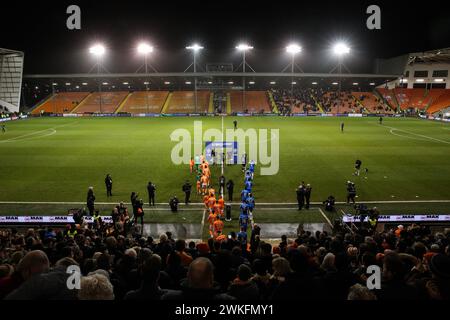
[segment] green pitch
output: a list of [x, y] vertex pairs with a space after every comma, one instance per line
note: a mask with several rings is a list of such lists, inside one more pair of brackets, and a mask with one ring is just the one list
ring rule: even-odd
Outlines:
[[[157, 185], [156, 202], [166, 203], [173, 194], [183, 199], [181, 187], [185, 180], [189, 180], [195, 187], [195, 176], [189, 173], [189, 165], [174, 165], [171, 160], [171, 151], [175, 144], [169, 136], [173, 130], [181, 128], [193, 131], [193, 120], [202, 120], [204, 130], [211, 128], [221, 129], [221, 118], [37, 118], [6, 123], [7, 132], [0, 135], [0, 202], [85, 202], [88, 187], [93, 186], [98, 202], [110, 202], [129, 201], [131, 191], [136, 191], [147, 202], [146, 185], [149, 180]], [[385, 118], [383, 125], [378, 125], [378, 118], [339, 118], [225, 117], [225, 128], [233, 128], [233, 120], [237, 118], [239, 129], [280, 129], [280, 166], [278, 174], [273, 176], [260, 176], [258, 165], [255, 179], [254, 194], [257, 202], [296, 202], [295, 190], [301, 180], [312, 185], [312, 201], [322, 201], [332, 194], [340, 201], [345, 201], [347, 179], [356, 182], [359, 201], [450, 200], [450, 125], [423, 120]], [[235, 181], [235, 198], [238, 199], [243, 179], [240, 166], [225, 166], [225, 177]], [[111, 174], [114, 182], [112, 198], [107, 198], [103, 179], [107, 173]], [[369, 172], [358, 177], [352, 175], [355, 159], [362, 159], [362, 168], [368, 168]], [[212, 181], [217, 184], [221, 168], [212, 167]], [[345, 124], [345, 133], [339, 132], [342, 120]], [[191, 200], [197, 203], [201, 199], [194, 194]], [[439, 210], [444, 210], [449, 206], [440, 204]], [[26, 211], [27, 205], [15, 204], [16, 208], [22, 206]]]

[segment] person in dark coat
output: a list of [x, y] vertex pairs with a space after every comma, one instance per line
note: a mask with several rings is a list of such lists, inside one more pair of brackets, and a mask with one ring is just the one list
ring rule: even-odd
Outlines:
[[185, 194], [185, 203], [187, 206], [190, 202], [190, 198], [192, 186], [189, 182], [190, 181], [186, 181], [182, 187], [182, 190]]
[[241, 264], [238, 268], [237, 274], [237, 278], [233, 281], [228, 290], [228, 294], [234, 297], [239, 300], [249, 300], [254, 301], [259, 299], [259, 289], [257, 285], [251, 280], [252, 274], [251, 270], [249, 266], [245, 264]]
[[149, 206], [155, 206], [155, 198], [156, 186], [151, 182], [149, 182], [147, 186], [148, 195], [149, 197]]
[[162, 296], [167, 292], [167, 290], [163, 290], [159, 287], [158, 282], [160, 275], [162, 262], [160, 256], [156, 254], [152, 254], [149, 258], [148, 256], [143, 263], [140, 272], [142, 279], [139, 289], [130, 291], [125, 295], [124, 300], [160, 300]]
[[95, 197], [92, 185], [91, 187], [89, 187], [87, 194], [87, 202], [86, 200], [87, 207], [89, 211], [89, 215], [92, 216], [93, 216], [95, 208]]
[[305, 208], [308, 209], [309, 209], [310, 205], [310, 200], [312, 188], [310, 184], [307, 184], [305, 189], [304, 190], [305, 201], [306, 203]]
[[233, 194], [234, 184], [233, 180], [229, 179], [226, 185], [228, 193], [228, 199], [229, 201], [233, 201]]
[[213, 263], [207, 258], [200, 257], [192, 262], [189, 267], [187, 277], [181, 284], [181, 290], [176, 290], [170, 291], [162, 296], [162, 300], [177, 301], [223, 301], [234, 300], [234, 298], [228, 294], [220, 293], [220, 289], [214, 281]]
[[107, 174], [105, 178], [105, 184], [107, 192], [107, 197], [111, 197], [112, 195], [112, 191], [113, 181], [111, 176], [109, 175], [111, 174]]
[[300, 185], [297, 189], [296, 191], [298, 204], [298, 210], [302, 210], [303, 207], [305, 202], [305, 190], [303, 186], [304, 185]]

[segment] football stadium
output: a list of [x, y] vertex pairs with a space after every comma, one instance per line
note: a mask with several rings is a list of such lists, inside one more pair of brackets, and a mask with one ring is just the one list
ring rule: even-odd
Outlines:
[[[450, 55], [448, 31], [435, 28], [425, 41], [409, 36], [399, 39], [389, 16], [403, 11], [390, 5], [366, 9], [364, 4], [349, 8], [342, 29], [351, 28], [350, 13], [362, 11], [354, 23], [362, 25], [345, 36], [331, 37], [318, 50], [301, 29], [314, 29], [314, 22], [301, 22], [283, 45], [264, 42], [265, 16], [251, 18], [254, 30], [227, 43], [234, 31], [249, 24], [236, 20], [233, 27], [208, 30], [207, 23], [180, 28], [187, 18], [179, 12], [172, 15], [139, 10], [140, 4], [129, 10], [113, 4], [108, 10], [96, 4], [40, 8], [62, 24], [51, 36], [68, 50], [50, 41], [9, 35], [0, 50], [0, 300], [146, 300], [214, 302], [258, 301], [270, 307], [256, 311], [274, 316], [271, 303], [294, 300], [448, 300], [450, 296]], [[376, 26], [379, 9], [389, 21], [381, 32], [369, 29], [369, 19]], [[159, 29], [145, 18], [166, 20], [173, 24], [166, 30]], [[126, 42], [131, 29], [145, 28], [153, 36], [139, 35]], [[202, 8], [222, 19], [226, 14], [213, 4]], [[449, 21], [447, 16], [430, 17], [430, 26], [435, 21]], [[120, 28], [105, 23], [117, 15]], [[194, 315], [183, 306], [175, 315]], [[249, 310], [232, 309], [234, 314], [253, 314]], [[201, 17], [195, 4], [190, 14]], [[313, 5], [298, 5], [315, 13]], [[417, 15], [418, 8], [409, 8], [408, 14]], [[285, 29], [275, 26], [273, 33]], [[48, 28], [57, 22], [45, 22]]]

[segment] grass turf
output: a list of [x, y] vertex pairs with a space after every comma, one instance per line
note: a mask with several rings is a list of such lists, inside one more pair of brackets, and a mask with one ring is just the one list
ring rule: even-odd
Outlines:
[[[39, 118], [7, 123], [7, 132], [0, 135], [0, 201], [85, 201], [87, 186], [93, 185], [98, 202], [110, 202], [129, 201], [130, 191], [138, 191], [145, 202], [147, 197], [145, 187], [149, 179], [157, 185], [157, 202], [166, 202], [174, 193], [182, 199], [181, 185], [188, 179], [194, 184], [195, 177], [189, 173], [188, 165], [173, 165], [170, 158], [171, 150], [176, 143], [170, 141], [169, 135], [174, 129], [183, 128], [193, 131], [193, 120], [203, 120], [203, 130], [221, 127], [221, 118]], [[280, 129], [280, 168], [278, 174], [273, 176], [260, 176], [258, 166], [255, 179], [254, 194], [257, 202], [295, 202], [295, 189], [301, 180], [313, 185], [312, 201], [322, 201], [332, 193], [340, 202], [346, 199], [345, 181], [350, 180], [355, 182], [360, 200], [449, 200], [450, 180], [450, 128], [447, 124], [413, 119], [386, 118], [383, 125], [378, 125], [378, 118], [325, 118], [237, 117], [239, 128], [267, 128]], [[225, 173], [227, 180], [231, 178], [236, 182], [235, 195], [240, 191], [242, 176], [239, 166], [226, 166]], [[435, 204], [407, 204], [394, 210], [436, 210]], [[107, 200], [104, 184], [105, 173], [110, 173], [114, 179], [113, 196]], [[370, 172], [359, 177], [352, 176], [355, 159], [360, 159]], [[225, 117], [225, 128], [232, 128], [233, 117]], [[217, 181], [220, 171], [218, 167], [212, 169], [213, 181]], [[448, 205], [438, 204], [437, 209], [449, 212]], [[341, 121], [345, 122], [345, 132], [341, 134], [339, 127]], [[193, 194], [192, 201], [200, 201], [199, 197]], [[20, 205], [25, 212], [29, 205]], [[10, 214], [2, 210], [1, 205], [0, 214]]]

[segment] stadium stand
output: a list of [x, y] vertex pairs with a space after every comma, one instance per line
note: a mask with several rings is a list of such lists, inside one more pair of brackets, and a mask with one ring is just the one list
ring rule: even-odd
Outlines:
[[147, 91], [149, 92], [141, 91], [135, 91], [130, 95], [121, 108], [115, 112], [122, 112], [135, 114], [142, 113], [160, 113], [168, 96], [169, 92], [167, 91]]
[[243, 105], [243, 92], [239, 91], [231, 91], [230, 96], [231, 106], [232, 112], [237, 112], [260, 113], [270, 113], [271, 109], [268, 96], [266, 91], [245, 91], [245, 108]]
[[403, 111], [410, 108], [415, 109], [415, 108], [423, 110], [427, 107], [429, 100], [426, 96], [427, 94], [426, 90], [417, 88], [411, 89], [406, 89], [398, 88], [394, 90], [395, 94], [400, 107]]
[[[79, 104], [76, 108], [72, 110], [72, 113], [99, 113], [100, 111], [103, 113], [114, 113], [129, 93], [121, 91], [122, 92], [101, 92], [103, 93], [96, 92], [87, 97], [86, 100]], [[100, 104], [100, 96], [101, 98], [101, 107]]]
[[345, 91], [340, 93], [334, 91], [330, 92], [326, 92], [323, 96], [322, 99], [322, 106], [326, 112], [331, 113], [362, 113], [363, 108], [356, 103], [355, 99], [350, 92]]
[[[152, 300], [229, 300], [233, 299], [281, 301], [330, 300], [338, 301], [351, 300], [450, 300], [450, 263], [449, 250], [450, 232], [432, 232], [429, 228], [417, 225], [395, 227], [390, 230], [372, 233], [365, 229], [352, 232], [337, 229], [331, 234], [319, 231], [315, 233], [301, 230], [295, 240], [280, 236], [280, 241], [274, 245], [252, 236], [248, 243], [234, 234], [220, 242], [211, 238], [208, 242], [191, 242], [188, 247], [185, 239], [173, 240], [170, 234], [160, 234], [158, 241], [152, 238], [130, 237], [123, 233], [115, 231], [108, 234], [99, 234], [93, 229], [30, 229], [21, 231], [3, 230], [0, 237], [6, 249], [0, 259], [0, 299], [13, 300], [75, 300], [79, 299]], [[383, 276], [382, 289], [370, 291], [366, 288], [368, 267], [373, 265], [380, 266]], [[65, 271], [68, 265], [80, 265], [82, 276], [80, 290], [72, 290], [65, 284], [70, 274]], [[91, 276], [104, 284], [89, 293], [85, 286]], [[197, 287], [190, 287], [191, 279], [196, 279]], [[200, 285], [200, 279], [206, 279], [204, 285]]]
[[393, 90], [385, 88], [378, 88], [376, 90], [385, 101], [393, 110], [397, 110], [398, 108], [398, 102], [397, 102], [395, 94]]
[[[312, 91], [309, 89], [296, 89], [291, 92], [291, 90], [279, 89], [272, 89], [269, 93], [269, 98], [272, 97], [278, 111], [283, 114], [290, 112], [301, 112], [299, 113], [315, 112], [320, 111], [312, 95]], [[291, 109], [293, 105], [294, 109], [292, 111]], [[294, 101], [291, 102], [292, 96]]]
[[[171, 93], [170, 101], [168, 101], [168, 105], [163, 112], [166, 113], [191, 113], [195, 112], [195, 95], [194, 91], [176, 91]], [[207, 112], [209, 108], [210, 96], [211, 93], [208, 91], [197, 91], [197, 112]]]
[[47, 99], [41, 104], [36, 107], [32, 112], [32, 114], [39, 114], [43, 111], [49, 113], [69, 113], [85, 99], [89, 94], [88, 92], [60, 92], [62, 93], [57, 93], [51, 96]]
[[440, 111], [449, 107], [450, 107], [450, 90], [443, 90], [439, 96], [437, 97], [433, 97], [432, 101], [430, 105], [427, 110], [427, 113], [432, 114]]
[[353, 97], [357, 100], [358, 103], [364, 107], [366, 112], [369, 113], [375, 113], [392, 114], [393, 110], [383, 104], [378, 97], [371, 92], [352, 92]]

